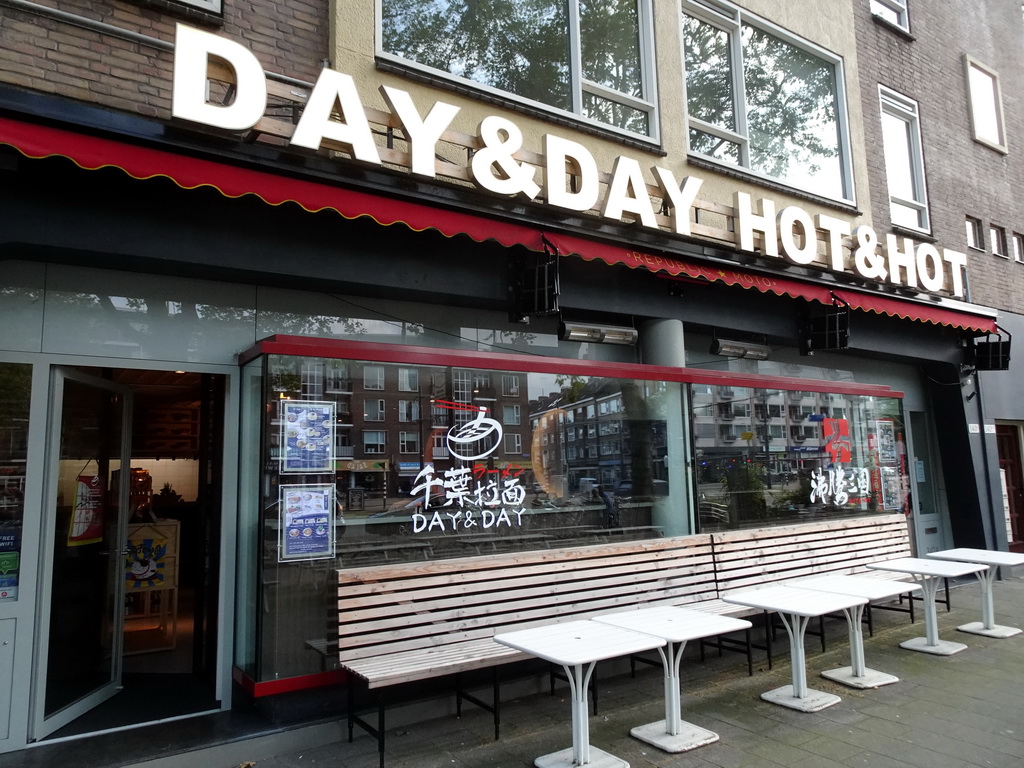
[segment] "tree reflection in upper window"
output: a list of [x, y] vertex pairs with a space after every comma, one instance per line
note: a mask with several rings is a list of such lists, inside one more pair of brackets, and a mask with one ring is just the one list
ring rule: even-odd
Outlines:
[[381, 54], [444, 72], [488, 87], [637, 134], [652, 134], [653, 98], [645, 28], [649, 14], [650, 0], [608, 0], [598, 3], [581, 0], [500, 0], [486, 3], [472, 3], [465, 0], [381, 0]]
[[840, 59], [807, 43], [770, 28], [768, 24], [724, 3], [713, 6], [685, 0], [684, 35], [690, 151], [733, 165], [737, 165], [813, 193], [836, 199], [850, 199], [849, 162], [845, 148]]

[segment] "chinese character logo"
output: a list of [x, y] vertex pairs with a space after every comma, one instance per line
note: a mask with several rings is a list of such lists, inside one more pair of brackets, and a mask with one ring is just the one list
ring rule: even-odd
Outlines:
[[851, 459], [851, 441], [849, 431], [849, 423], [847, 419], [827, 418], [823, 420], [824, 435], [826, 442], [825, 450], [829, 453], [832, 463], [836, 464], [849, 463]]

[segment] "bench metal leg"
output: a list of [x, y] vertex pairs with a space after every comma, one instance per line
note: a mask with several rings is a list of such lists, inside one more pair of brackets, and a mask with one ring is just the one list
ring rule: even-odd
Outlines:
[[461, 684], [461, 674], [456, 673], [456, 715], [461, 718], [463, 699], [493, 714], [495, 739], [499, 741], [500, 735], [500, 688], [499, 667], [495, 666], [492, 670], [492, 703], [490, 704], [475, 696], [464, 691]]
[[376, 693], [377, 709], [377, 727], [373, 726], [366, 720], [357, 714], [356, 709], [354, 691], [355, 686], [350, 682], [348, 688], [348, 741], [352, 743], [354, 736], [354, 726], [358, 725], [369, 734], [377, 739], [379, 756], [379, 768], [384, 768], [385, 762], [385, 703], [382, 690]]
[[719, 657], [723, 655], [724, 650], [743, 652], [746, 656], [749, 676], [753, 676], [753, 649], [766, 650], [770, 670], [772, 666], [771, 643], [766, 641], [765, 646], [755, 645], [752, 641], [751, 629], [747, 627], [744, 631], [744, 640], [738, 640], [720, 635], [713, 640], [701, 638], [698, 642], [702, 664], [706, 660], [705, 647], [710, 646], [717, 648]]

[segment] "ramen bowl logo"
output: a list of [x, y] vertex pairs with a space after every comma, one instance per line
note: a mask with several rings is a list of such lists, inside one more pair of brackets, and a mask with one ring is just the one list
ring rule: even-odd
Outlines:
[[500, 444], [503, 432], [499, 422], [486, 416], [487, 408], [479, 407], [446, 401], [435, 401], [435, 405], [453, 410], [472, 411], [477, 415], [464, 424], [453, 427], [447, 434], [446, 440], [450, 454], [454, 457], [466, 461], [472, 461], [486, 457], [495, 451]]

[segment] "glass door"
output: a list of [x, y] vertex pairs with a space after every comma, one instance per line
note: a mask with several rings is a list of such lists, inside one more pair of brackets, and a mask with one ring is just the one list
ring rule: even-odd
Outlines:
[[128, 480], [130, 461], [131, 396], [127, 388], [68, 369], [54, 368], [51, 382], [46, 491], [44, 505], [43, 574], [40, 604], [49, 608], [40, 612], [31, 737], [35, 740], [50, 734], [115, 694], [120, 687], [124, 592], [124, 559]]

